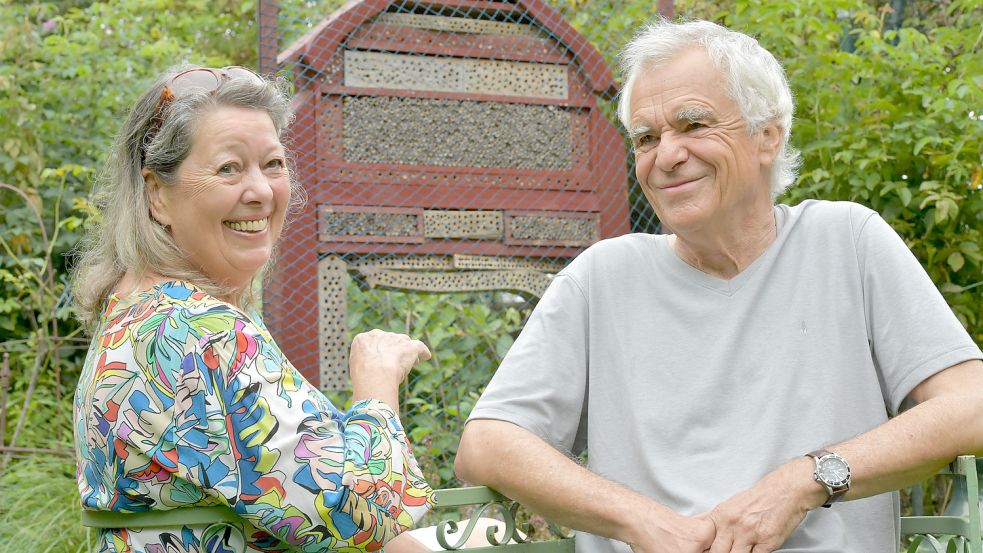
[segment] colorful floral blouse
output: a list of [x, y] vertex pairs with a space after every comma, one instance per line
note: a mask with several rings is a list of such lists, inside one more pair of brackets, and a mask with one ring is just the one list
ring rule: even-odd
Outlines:
[[286, 360], [262, 322], [186, 283], [173, 281], [124, 297], [111, 297], [90, 348], [75, 398], [75, 430], [78, 459], [77, 479], [84, 509], [133, 512], [227, 504], [245, 519], [245, 545], [236, 532], [205, 532], [205, 526], [123, 529], [100, 532], [100, 551], [163, 553], [218, 551], [314, 551], [352, 552], [377, 550], [390, 538], [414, 524], [432, 505], [432, 491], [423, 478], [396, 414], [385, 404], [375, 400], [358, 401], [347, 413], [341, 413]]

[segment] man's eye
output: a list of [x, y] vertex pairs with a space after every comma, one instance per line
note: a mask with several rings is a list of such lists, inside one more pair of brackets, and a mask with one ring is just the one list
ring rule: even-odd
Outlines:
[[690, 121], [692, 122], [688, 122], [686, 129], [689, 130], [694, 130], [698, 129], [705, 128], [705, 126], [702, 122], [696, 121]]
[[642, 135], [637, 138], [637, 146], [652, 146], [658, 142], [658, 137], [650, 134], [645, 134], [647, 135]]
[[220, 167], [218, 172], [221, 174], [234, 174], [237, 170], [236, 164], [231, 163], [227, 163]]

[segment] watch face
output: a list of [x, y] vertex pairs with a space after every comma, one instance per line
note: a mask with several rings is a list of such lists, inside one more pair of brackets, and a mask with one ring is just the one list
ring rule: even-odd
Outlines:
[[846, 462], [840, 457], [835, 455], [830, 455], [822, 458], [820, 464], [819, 471], [819, 475], [825, 483], [831, 486], [839, 486], [847, 483], [850, 478], [850, 469]]

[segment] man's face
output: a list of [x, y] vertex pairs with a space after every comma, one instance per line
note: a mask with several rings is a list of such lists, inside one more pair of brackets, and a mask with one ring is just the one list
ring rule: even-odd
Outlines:
[[664, 225], [679, 235], [726, 233], [771, 210], [770, 172], [780, 144], [781, 129], [772, 124], [750, 136], [738, 106], [726, 93], [726, 78], [715, 66], [702, 48], [692, 48], [681, 52], [662, 66], [645, 70], [638, 77], [631, 94], [629, 130], [635, 150], [636, 173], [642, 189]]

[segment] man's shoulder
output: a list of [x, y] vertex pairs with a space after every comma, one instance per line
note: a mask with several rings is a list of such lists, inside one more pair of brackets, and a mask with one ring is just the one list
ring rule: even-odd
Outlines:
[[810, 222], [842, 220], [846, 218], [854, 220], [863, 220], [875, 212], [866, 206], [850, 201], [833, 201], [808, 199], [788, 208], [791, 213], [801, 219]]
[[793, 206], [783, 206], [787, 211], [797, 233], [819, 233], [826, 236], [838, 233], [848, 233], [855, 238], [868, 219], [877, 213], [871, 209], [858, 203], [847, 201], [807, 200]]
[[630, 233], [602, 240], [592, 245], [583, 252], [579, 257], [592, 258], [601, 258], [608, 260], [624, 256], [631, 257], [653, 254], [658, 242], [665, 239], [665, 235], [659, 235], [643, 233]]

